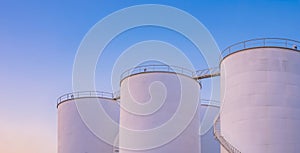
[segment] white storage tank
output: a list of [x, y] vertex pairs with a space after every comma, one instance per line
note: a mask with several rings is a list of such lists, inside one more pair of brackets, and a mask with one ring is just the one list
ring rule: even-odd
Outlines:
[[127, 71], [122, 76], [121, 86], [120, 121], [120, 128], [119, 132], [120, 136], [120, 153], [196, 153], [200, 153], [199, 125], [200, 120], [198, 108], [200, 93], [200, 86], [198, 82], [192, 78], [194, 72], [182, 68], [163, 65], [154, 65], [150, 66], [140, 66]]
[[211, 126], [209, 127], [211, 128], [207, 129], [206, 128], [207, 125], [204, 124], [209, 124], [207, 120], [214, 119], [215, 116], [218, 115], [220, 106], [219, 105], [219, 101], [218, 103], [214, 101], [212, 102], [209, 100], [202, 99], [201, 101], [200, 116], [201, 128], [202, 126], [201, 132], [199, 128], [199, 134], [201, 137], [201, 153], [219, 153], [220, 151], [220, 146], [219, 142], [215, 139], [215, 137], [213, 133], [213, 127]]
[[[77, 108], [76, 103], [84, 103], [88, 104], [95, 103], [100, 103], [109, 117], [117, 123], [119, 119], [119, 107], [118, 103], [114, 100], [112, 100], [112, 94], [103, 92], [92, 92], [78, 92], [66, 94], [60, 97], [58, 100], [57, 109], [58, 107], [58, 153], [113, 153], [114, 147], [111, 145], [105, 142], [95, 135], [88, 127], [82, 119]], [[96, 116], [92, 118], [96, 122], [101, 122], [101, 118]]]
[[[243, 42], [234, 45], [225, 50], [225, 56], [220, 64], [221, 68], [221, 107], [220, 116], [221, 134], [226, 140], [229, 143], [242, 153], [299, 153], [300, 149], [300, 134], [299, 130], [300, 126], [300, 68], [300, 54], [296, 46], [300, 44], [299, 42], [285, 39], [275, 39], [257, 39]], [[222, 153], [228, 152], [223, 147]]]

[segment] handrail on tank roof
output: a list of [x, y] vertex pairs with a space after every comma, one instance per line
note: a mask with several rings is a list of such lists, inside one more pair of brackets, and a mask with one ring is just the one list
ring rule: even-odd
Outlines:
[[258, 38], [256, 39], [252, 39], [236, 43], [228, 47], [221, 52], [221, 55], [220, 60], [221, 60], [225, 57], [231, 54], [241, 50], [254, 48], [261, 47], [278, 47], [291, 49], [300, 51], [300, 42], [295, 40], [283, 38]]
[[81, 98], [101, 98], [114, 99], [114, 94], [109, 92], [93, 91], [81, 91], [77, 92], [74, 92], [65, 94], [61, 96], [57, 99], [57, 106], [63, 102], [67, 101], [68, 100], [76, 99]]
[[[65, 94], [61, 96], [57, 99], [57, 108], [58, 106], [58, 105], [66, 101], [81, 98], [104, 98], [114, 100], [120, 99], [120, 91], [117, 91], [113, 93], [108, 92], [96, 91], [82, 91], [78, 92], [74, 92]], [[220, 106], [220, 102], [216, 100], [206, 99], [201, 99], [200, 98], [201, 102], [200, 104], [203, 106], [207, 106], [219, 108]]]
[[125, 71], [121, 74], [120, 80], [122, 80], [127, 77], [133, 75], [141, 73], [154, 72], [171, 72], [179, 74], [182, 74], [190, 77], [194, 77], [195, 76], [195, 72], [191, 70], [181, 67], [177, 66], [165, 65], [142, 65], [144, 66], [139, 66], [131, 68]]
[[200, 102], [201, 106], [207, 106], [211, 107], [220, 108], [220, 101], [209, 99], [199, 99], [201, 100], [201, 104]]

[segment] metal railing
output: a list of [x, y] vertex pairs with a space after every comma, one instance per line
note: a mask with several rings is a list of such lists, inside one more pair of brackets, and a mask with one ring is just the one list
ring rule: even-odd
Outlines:
[[181, 67], [176, 66], [164, 65], [146, 65], [144, 66], [138, 66], [127, 70], [121, 74], [120, 80], [122, 80], [127, 77], [132, 75], [141, 73], [150, 72], [171, 72], [186, 75], [192, 77], [194, 77], [195, 73], [194, 71]]
[[[80, 92], [74, 92], [65, 94], [61, 96], [57, 99], [57, 106], [61, 103], [65, 101], [70, 100], [81, 98], [105, 98], [113, 100], [117, 100], [120, 99], [120, 91], [117, 91], [113, 93], [108, 92], [94, 91], [82, 91]], [[214, 100], [201, 99], [201, 106], [202, 105], [212, 106], [216, 107], [220, 107], [219, 102]], [[203, 101], [206, 103], [202, 103]]]
[[213, 77], [218, 76], [220, 75], [220, 71], [219, 67], [212, 67], [214, 68], [210, 68], [196, 71], [194, 78], [195, 79], [200, 80], [198, 79], [203, 79]]
[[115, 100], [120, 99], [120, 91], [115, 91], [117, 92], [113, 92], [113, 99]]
[[230, 153], [241, 153], [241, 152], [226, 140], [221, 134], [220, 116], [218, 116], [215, 121], [214, 126], [214, 135], [215, 137], [224, 148], [225, 149]]
[[220, 101], [208, 99], [200, 99], [201, 101], [201, 106], [207, 106], [211, 107], [220, 108]]
[[279, 47], [292, 49], [300, 51], [300, 42], [295, 40], [280, 38], [259, 38], [257, 39], [251, 39], [249, 40], [236, 43], [228, 47], [224, 50], [222, 51], [220, 59], [221, 60], [225, 57], [233, 53], [241, 50], [259, 47]]
[[119, 136], [118, 134], [114, 142], [113, 147], [113, 153], [119, 153], [120, 152], [119, 143]]
[[57, 106], [61, 103], [65, 101], [74, 99], [83, 98], [101, 98], [114, 99], [114, 95], [111, 93], [107, 92], [91, 91], [82, 91], [78, 92], [74, 92], [65, 94], [61, 96], [57, 99]]

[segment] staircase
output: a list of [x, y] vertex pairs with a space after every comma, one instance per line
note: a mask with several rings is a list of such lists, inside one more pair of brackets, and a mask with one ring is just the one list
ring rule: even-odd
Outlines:
[[214, 135], [215, 137], [219, 142], [228, 152], [229, 153], [242, 153], [231, 144], [221, 135], [220, 124], [220, 117], [219, 115], [215, 121], [214, 126]]

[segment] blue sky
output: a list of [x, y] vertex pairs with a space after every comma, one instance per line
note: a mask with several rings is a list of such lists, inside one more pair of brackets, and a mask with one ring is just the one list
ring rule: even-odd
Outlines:
[[[77, 49], [82, 39], [92, 26], [104, 17], [117, 10], [139, 4], [161, 4], [173, 6], [183, 10], [194, 16], [208, 28], [221, 49], [234, 43], [248, 39], [266, 37], [280, 37], [300, 40], [299, 30], [300, 0], [266, 0], [262, 1], [256, 0], [239, 1], [235, 0], [230, 1], [198, 0], [185, 1], [181, 0], [172, 1], [162, 0], [103, 0], [81, 1], [59, 0], [44, 1], [30, 0], [26, 1], [14, 0], [2, 0], [0, 4], [0, 83], [1, 87], [0, 91], [0, 136], [0, 151], [10, 153], [22, 152], [39, 153], [51, 153], [56, 152], [57, 114], [55, 105], [57, 97], [72, 90], [72, 68]], [[147, 27], [127, 31], [111, 42], [104, 52], [102, 63], [106, 63], [108, 67], [112, 65], [122, 50], [139, 41], [150, 39], [157, 39], [171, 43], [186, 51], [187, 56], [191, 57], [197, 68], [201, 68], [201, 55], [195, 54], [196, 50], [193, 45], [179, 34], [166, 29], [151, 27]], [[109, 69], [102, 65], [98, 65], [97, 72], [97, 86], [99, 90], [112, 90], [106, 80], [110, 78]], [[210, 93], [203, 93], [204, 98]]]

